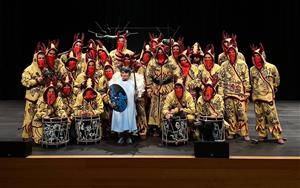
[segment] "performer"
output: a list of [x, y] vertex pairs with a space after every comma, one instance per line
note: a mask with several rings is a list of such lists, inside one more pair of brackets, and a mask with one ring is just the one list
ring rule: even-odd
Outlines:
[[169, 61], [175, 65], [179, 66], [179, 61], [178, 57], [185, 49], [184, 50], [184, 46], [183, 42], [184, 38], [179, 38], [177, 42], [171, 42], [171, 55], [169, 57]]
[[209, 44], [206, 46], [203, 64], [199, 65], [199, 73], [197, 77], [199, 86], [203, 88], [208, 82], [211, 82], [214, 88], [216, 88], [216, 92], [218, 92], [219, 73], [221, 68], [218, 64], [215, 64], [215, 57], [214, 48], [213, 44]]
[[278, 144], [284, 144], [282, 133], [282, 129], [279, 121], [278, 114], [276, 109], [275, 100], [275, 93], [280, 83], [280, 78], [279, 73], [276, 66], [266, 61], [266, 57], [264, 49], [261, 43], [259, 47], [251, 46], [252, 54], [252, 63], [255, 65], [251, 67], [250, 72], [250, 76], [252, 87], [252, 97], [253, 99], [256, 118], [256, 126], [255, 128], [258, 133], [260, 142], [268, 138], [268, 132], [276, 139]]
[[43, 118], [55, 118], [53, 117], [67, 118], [67, 114], [64, 109], [62, 98], [59, 96], [57, 91], [52, 83], [50, 83], [50, 86], [46, 88], [43, 95], [39, 97], [37, 104], [37, 111], [34, 117], [33, 122], [33, 129], [32, 127], [33, 135], [33, 139], [36, 144], [40, 143], [42, 136], [43, 132], [42, 121]]
[[120, 32], [117, 33], [117, 44], [116, 49], [112, 50], [109, 54], [112, 59], [112, 64], [115, 71], [118, 72], [120, 67], [121, 67], [120, 63], [122, 63], [117, 60], [117, 56], [115, 56], [119, 53], [126, 54], [130, 55], [130, 56], [134, 54], [131, 50], [127, 49], [127, 43], [128, 31], [125, 31], [127, 32], [123, 35], [122, 36]]
[[109, 53], [106, 48], [100, 40], [97, 40], [97, 52], [98, 56], [97, 60], [96, 65], [97, 70], [103, 70], [104, 66], [106, 63], [107, 62], [111, 64], [112, 64], [110, 55], [109, 54]]
[[100, 116], [103, 112], [104, 111], [102, 98], [100, 94], [94, 89], [94, 84], [95, 84], [91, 78], [88, 78], [85, 83], [85, 88], [78, 96], [77, 94], [76, 101], [74, 107], [74, 116], [82, 116], [86, 117], [93, 116]]
[[24, 118], [22, 127], [23, 129], [22, 133], [22, 137], [24, 141], [29, 141], [32, 136], [32, 124], [33, 118], [36, 112], [36, 103], [38, 99], [42, 93], [44, 86], [44, 79], [42, 73], [42, 72], [47, 65], [46, 64], [45, 51], [46, 53], [46, 46], [42, 43], [39, 42], [37, 45], [36, 51], [35, 51], [31, 65], [29, 66], [23, 71], [22, 76], [21, 82], [24, 87], [26, 87], [25, 101], [25, 105]]
[[[218, 64], [220, 65], [226, 61], [227, 59], [228, 61], [228, 55], [227, 53], [228, 49], [228, 45], [233, 42], [235, 42], [235, 46], [237, 46], [236, 40], [237, 36], [233, 34], [232, 34], [231, 38], [224, 30], [222, 33], [222, 44], [221, 44], [223, 51], [222, 53], [218, 55]], [[240, 52], [238, 52], [237, 57], [237, 59], [239, 59], [243, 61], [245, 61], [245, 59], [244, 55]]]
[[86, 54], [82, 52], [82, 48], [84, 40], [84, 33], [81, 34], [81, 38], [80, 36], [80, 33], [78, 33], [74, 35], [74, 41], [70, 50], [66, 52], [61, 55], [61, 63], [62, 61], [65, 65], [66, 63], [66, 62], [70, 57], [74, 58], [73, 57], [77, 59], [76, 70], [80, 72], [85, 72], [86, 70], [86, 62], [85, 58]]
[[186, 117], [188, 122], [188, 126], [190, 130], [189, 132], [192, 133], [194, 122], [196, 109], [195, 111], [195, 104], [192, 95], [185, 89], [185, 85], [183, 79], [181, 78], [179, 79], [178, 79], [174, 85], [174, 90], [169, 93], [166, 97], [163, 107], [162, 111], [163, 115], [166, 119], [169, 119], [177, 115]]
[[155, 56], [155, 60], [149, 63], [146, 70], [147, 84], [147, 93], [151, 100], [150, 110], [149, 117], [148, 125], [154, 126], [154, 132], [153, 136], [159, 136], [158, 133], [157, 127], [160, 127], [161, 120], [163, 116], [161, 111], [167, 94], [171, 92], [174, 88], [174, 77], [180, 77], [180, 69], [177, 64], [173, 63], [169, 60], [167, 55], [165, 52], [165, 46], [161, 43], [157, 48]]
[[236, 46], [236, 42], [233, 40], [228, 47], [228, 60], [223, 63], [221, 67], [220, 74], [220, 95], [224, 94], [225, 110], [225, 119], [230, 125], [228, 130], [228, 134], [227, 139], [232, 139], [237, 134], [243, 136], [245, 141], [250, 141], [249, 134], [248, 124], [247, 109], [247, 100], [250, 95], [250, 91], [251, 87], [249, 81], [249, 73], [247, 64], [242, 60], [237, 58], [238, 50]]
[[192, 52], [190, 56], [192, 67], [191, 67], [197, 77], [198, 74], [198, 67], [202, 64], [203, 60], [204, 53], [203, 52], [199, 43], [197, 41], [192, 47]]
[[150, 47], [152, 53], [156, 53], [155, 52], [157, 45], [161, 43], [163, 39], [163, 35], [160, 33], [159, 37], [155, 36], [153, 33], [149, 33], [149, 37], [150, 39], [149, 43]]
[[119, 137], [118, 144], [122, 144], [126, 141], [127, 144], [132, 144], [133, 142], [131, 137], [133, 132], [137, 131], [138, 129], [136, 122], [136, 117], [137, 111], [136, 113], [135, 94], [135, 86], [134, 79], [130, 78], [131, 76], [131, 70], [129, 67], [123, 66], [120, 71], [120, 74], [115, 74], [113, 78], [109, 83], [112, 101], [113, 106], [112, 125], [112, 131], [117, 132]]

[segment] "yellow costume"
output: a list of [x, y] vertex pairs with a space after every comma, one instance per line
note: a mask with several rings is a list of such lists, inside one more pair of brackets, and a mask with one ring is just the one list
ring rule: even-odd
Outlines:
[[169, 61], [167, 55], [166, 55], [163, 47], [160, 44], [157, 48], [157, 53], [161, 49], [165, 55], [165, 61], [160, 64], [158, 63], [158, 59], [156, 58], [148, 64], [146, 71], [147, 84], [146, 86], [148, 95], [151, 99], [149, 118], [148, 125], [153, 125], [160, 126], [160, 124], [162, 117], [161, 111], [167, 94], [169, 94], [174, 88], [174, 77], [179, 77], [180, 71], [178, 65], [173, 63]]
[[[275, 139], [282, 139], [282, 129], [279, 120], [276, 108], [275, 101], [275, 92], [280, 83], [280, 77], [277, 69], [275, 65], [269, 63], [265, 60], [265, 56], [262, 45], [259, 49], [253, 46], [252, 47], [253, 54], [258, 54], [262, 62], [261, 69], [257, 68], [255, 65], [251, 67], [250, 72], [250, 76], [252, 87], [252, 97], [254, 104], [255, 111], [256, 117], [256, 126], [255, 128], [259, 135], [259, 137], [266, 138], [269, 131]], [[253, 57], [252, 57], [253, 65], [255, 61]]]
[[249, 81], [249, 73], [247, 64], [243, 61], [236, 58], [237, 50], [236, 46], [232, 45], [227, 50], [233, 49], [235, 53], [235, 61], [232, 65], [229, 60], [225, 61], [221, 66], [220, 75], [220, 82], [219, 93], [224, 96], [225, 104], [225, 119], [230, 125], [228, 132], [231, 138], [234, 134], [239, 134], [245, 138], [245, 140], [249, 140], [249, 133], [248, 126], [247, 121], [248, 123], [247, 112], [247, 102], [250, 92], [251, 87]]
[[51, 87], [54, 91], [56, 89], [51, 84], [45, 91], [44, 93], [39, 99], [37, 103], [37, 111], [34, 117], [33, 122], [32, 129], [33, 135], [33, 139], [35, 143], [40, 143], [42, 136], [43, 132], [42, 121], [43, 118], [51, 118], [56, 117], [65, 118], [67, 117], [67, 113], [65, 112], [63, 103], [62, 98], [56, 95], [57, 96], [54, 103], [52, 104], [48, 104], [47, 101], [47, 94]]
[[224, 103], [223, 98], [221, 95], [217, 94], [216, 93], [210, 101], [205, 101], [203, 98], [203, 96], [200, 96], [197, 102], [196, 107], [197, 114], [201, 116], [218, 117], [223, 117], [224, 111]]
[[42, 93], [44, 87], [41, 81], [42, 77], [42, 72], [38, 65], [37, 61], [37, 57], [39, 53], [41, 53], [45, 56], [45, 51], [41, 51], [39, 48], [38, 51], [34, 54], [33, 59], [31, 65], [26, 68], [23, 72], [21, 81], [22, 85], [26, 87], [25, 102], [25, 107], [23, 124], [22, 126], [23, 130], [22, 134], [22, 138], [27, 139], [29, 139], [32, 135], [32, 130], [31, 130], [33, 118], [36, 112], [36, 103], [38, 99]]
[[[222, 53], [218, 55], [218, 64], [221, 65], [226, 61], [228, 60], [228, 56], [223, 52]], [[237, 59], [242, 60], [240, 61], [245, 61], [245, 59], [244, 55], [240, 52], [238, 52]]]

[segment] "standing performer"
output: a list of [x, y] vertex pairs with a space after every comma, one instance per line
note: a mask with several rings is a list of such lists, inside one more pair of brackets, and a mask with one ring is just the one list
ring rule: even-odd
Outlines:
[[204, 53], [203, 52], [199, 43], [197, 41], [192, 47], [192, 54], [190, 56], [192, 65], [192, 69], [197, 77], [198, 74], [198, 67], [202, 64], [203, 60]]
[[119, 137], [118, 144], [122, 144], [126, 141], [127, 144], [132, 144], [133, 142], [131, 137], [133, 132], [137, 131], [138, 129], [136, 121], [136, 117], [137, 111], [136, 113], [135, 94], [135, 85], [134, 78], [131, 77], [131, 68], [124, 66], [120, 70], [120, 74], [115, 74], [113, 78], [109, 84], [110, 88], [111, 100], [113, 106], [112, 125], [112, 131], [117, 132]]
[[280, 79], [278, 71], [275, 65], [267, 62], [265, 52], [261, 43], [259, 49], [253, 45], [251, 46], [252, 54], [252, 63], [255, 65], [251, 67], [250, 72], [250, 76], [252, 87], [252, 96], [254, 104], [256, 119], [256, 126], [255, 128], [258, 133], [260, 142], [268, 138], [268, 132], [276, 139], [278, 144], [284, 144], [282, 133], [282, 129], [279, 121], [278, 114], [276, 109], [275, 100], [275, 93], [280, 83]]
[[22, 137], [24, 141], [29, 141], [32, 136], [32, 124], [33, 118], [36, 112], [36, 103], [38, 99], [42, 93], [44, 86], [44, 79], [42, 73], [46, 66], [46, 57], [45, 59], [46, 46], [42, 43], [39, 42], [37, 45], [36, 51], [35, 51], [31, 65], [26, 68], [23, 72], [22, 75], [22, 80], [21, 78], [22, 85], [26, 87], [25, 102], [26, 100], [25, 104], [24, 119], [22, 127], [23, 129], [22, 133]]
[[221, 67], [220, 76], [220, 94], [224, 94], [225, 110], [225, 119], [230, 125], [228, 130], [228, 134], [227, 139], [233, 139], [236, 134], [243, 136], [245, 141], [250, 141], [249, 134], [248, 124], [247, 109], [247, 101], [250, 94], [250, 90], [251, 88], [249, 80], [249, 72], [247, 64], [242, 60], [237, 58], [238, 50], [236, 44], [233, 37], [233, 39], [228, 47], [228, 60], [223, 63]]
[[162, 117], [161, 111], [167, 94], [171, 92], [174, 88], [174, 78], [180, 76], [180, 69], [176, 63], [170, 62], [167, 55], [165, 51], [165, 46], [161, 43], [157, 48], [154, 61], [151, 61], [148, 65], [146, 70], [147, 84], [147, 93], [151, 100], [150, 110], [149, 117], [148, 125], [154, 126], [154, 136], [159, 136], [158, 133], [157, 127], [160, 127]]

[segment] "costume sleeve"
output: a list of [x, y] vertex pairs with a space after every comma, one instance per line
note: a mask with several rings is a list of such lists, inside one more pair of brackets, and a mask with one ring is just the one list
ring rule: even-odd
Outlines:
[[36, 112], [34, 120], [40, 120], [44, 117], [47, 116], [47, 112], [46, 111], [47, 109], [43, 100], [43, 96], [42, 96], [38, 99], [36, 109], [37, 107], [37, 112]]
[[103, 113], [104, 111], [104, 107], [101, 95], [99, 93], [96, 99], [97, 103], [97, 109], [93, 110], [93, 114], [95, 115], [99, 115]]
[[224, 96], [224, 85], [225, 71], [225, 67], [223, 65], [225, 64], [222, 64], [221, 67], [219, 74], [219, 85], [218, 92], [223, 98]]
[[277, 66], [274, 66], [273, 71], [273, 73], [272, 73], [274, 77], [274, 88], [277, 88], [280, 84], [280, 76], [278, 71], [276, 67]]
[[33, 77], [32, 76], [30, 72], [30, 69], [26, 68], [22, 74], [22, 77], [21, 82], [23, 85], [24, 86], [28, 88], [34, 86], [38, 84], [37, 80]]
[[57, 114], [58, 116], [63, 118], [67, 117], [67, 114], [65, 110], [64, 111], [64, 106], [63, 102], [61, 98], [58, 98], [56, 109], [57, 110]]
[[165, 115], [169, 112], [170, 108], [170, 104], [172, 103], [172, 97], [171, 93], [169, 94], [168, 94], [164, 102], [163, 108], [162, 111], [163, 116], [167, 116]]
[[79, 94], [76, 99], [76, 101], [74, 105], [74, 116], [80, 116], [83, 109], [83, 104], [82, 106], [83, 99], [82, 94]]
[[187, 107], [182, 109], [184, 113], [185, 112], [187, 114], [189, 114], [194, 115], [196, 111], [195, 106], [195, 104], [191, 95], [192, 94], [188, 94], [186, 99], [187, 103]]
[[74, 83], [74, 87], [81, 89], [83, 87], [81, 87], [85, 80], [85, 73], [80, 73], [77, 77]]
[[243, 84], [245, 88], [245, 92], [248, 93], [250, 93], [251, 87], [249, 77], [249, 72], [247, 64], [245, 62], [244, 71], [244, 75]]
[[198, 115], [203, 114], [202, 112], [202, 108], [201, 99], [203, 97], [200, 96], [197, 101], [196, 106], [196, 114], [200, 114]]

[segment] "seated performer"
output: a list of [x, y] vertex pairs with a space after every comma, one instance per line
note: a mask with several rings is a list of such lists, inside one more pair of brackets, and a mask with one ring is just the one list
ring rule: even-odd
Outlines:
[[133, 133], [138, 130], [136, 119], [137, 114], [136, 109], [135, 97], [136, 95], [134, 78], [131, 74], [131, 68], [124, 66], [120, 70], [120, 74], [115, 74], [112, 79], [109, 83], [110, 88], [111, 102], [113, 106], [112, 123], [112, 128], [111, 126], [112, 131], [117, 132], [119, 138], [117, 143], [122, 145], [126, 141], [127, 144], [132, 144], [133, 142], [131, 137]]
[[78, 95], [77, 96], [76, 101], [74, 107], [74, 116], [81, 116], [85, 117], [94, 116], [100, 116], [103, 112], [104, 111], [103, 107], [103, 103], [101, 95], [96, 91], [93, 89], [94, 85], [93, 87], [94, 84], [91, 78], [88, 78], [85, 85], [86, 85], [85, 89]]
[[42, 136], [43, 132], [42, 121], [43, 118], [47, 119], [48, 118], [52, 118], [56, 117], [63, 118], [67, 118], [67, 114], [63, 108], [63, 102], [61, 97], [59, 97], [57, 92], [52, 83], [51, 83], [49, 87], [45, 90], [43, 95], [38, 99], [37, 106], [37, 111], [34, 117], [33, 122], [33, 128], [32, 130], [34, 134], [33, 135], [33, 139], [35, 143], [40, 143]]
[[164, 103], [162, 111], [163, 115], [166, 119], [170, 119], [174, 116], [182, 116], [186, 117], [188, 122], [188, 126], [190, 129], [189, 133], [192, 133], [194, 120], [195, 118], [195, 104], [192, 96], [189, 92], [185, 90], [185, 85], [184, 87], [183, 79], [178, 79], [175, 84], [174, 86], [174, 90], [170, 93], [168, 94]]
[[282, 133], [282, 129], [279, 120], [278, 115], [275, 104], [275, 93], [280, 82], [280, 79], [278, 71], [275, 65], [267, 62], [263, 46], [260, 43], [260, 47], [251, 46], [252, 54], [252, 61], [254, 65], [250, 69], [250, 78], [252, 86], [252, 96], [254, 104], [255, 111], [256, 117], [256, 126], [255, 128], [258, 133], [260, 142], [267, 139], [268, 131], [272, 134], [272, 136], [276, 139], [278, 144], [284, 144]]

